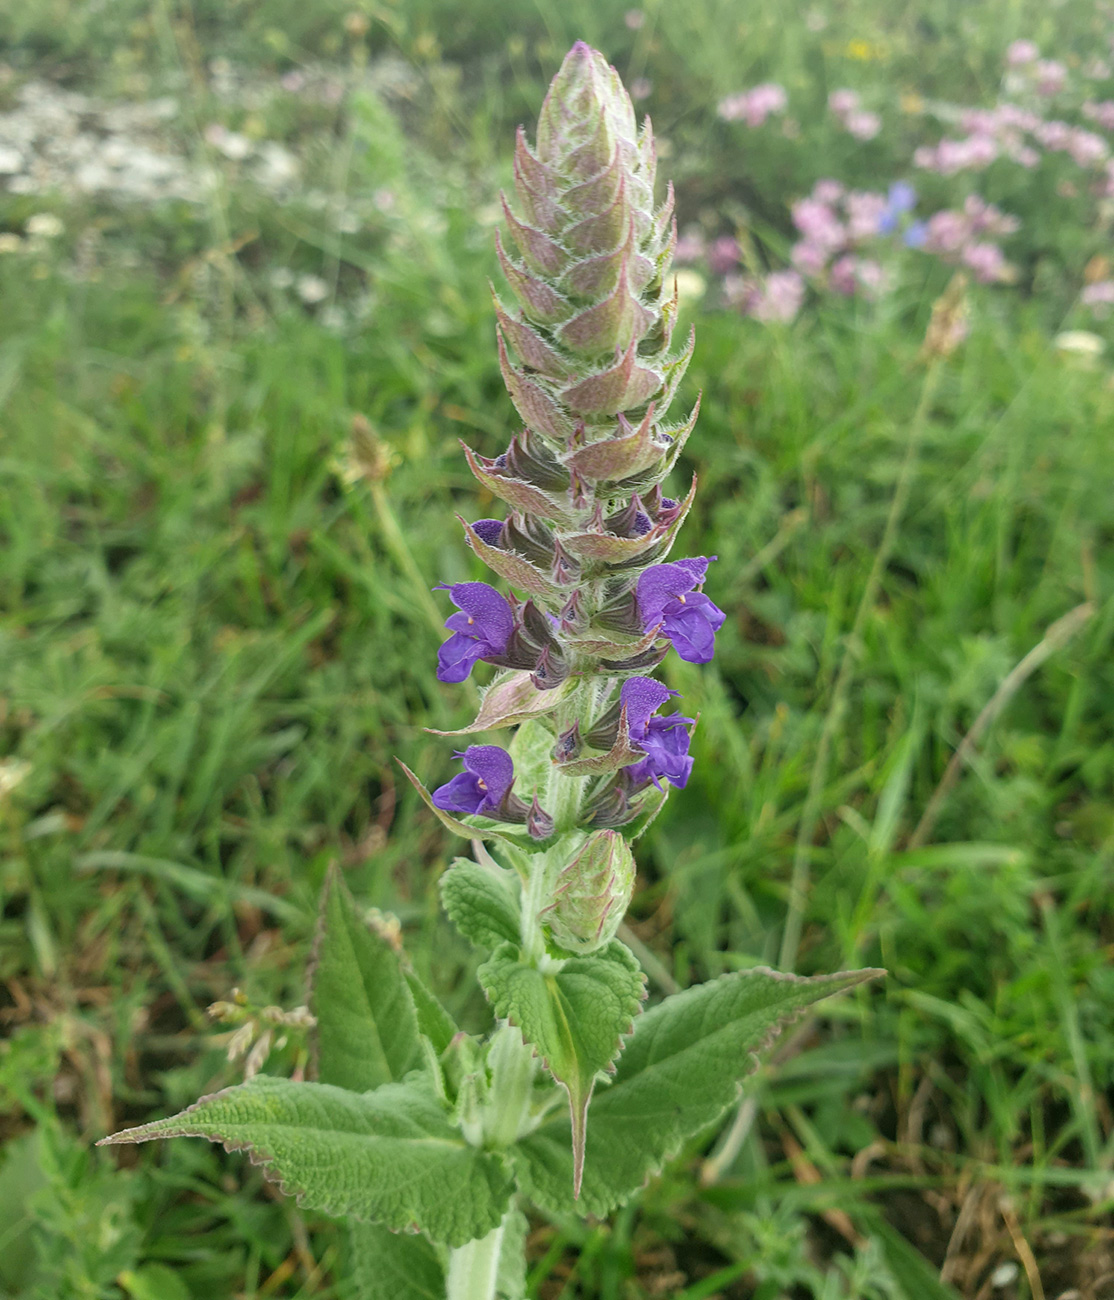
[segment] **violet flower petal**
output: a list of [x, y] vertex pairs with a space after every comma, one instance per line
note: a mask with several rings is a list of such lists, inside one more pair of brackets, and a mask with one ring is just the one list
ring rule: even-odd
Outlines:
[[462, 755], [465, 769], [477, 778], [480, 784], [487, 792], [487, 802], [493, 807], [499, 805], [510, 792], [514, 779], [514, 767], [512, 757], [501, 747], [492, 745], [468, 746]]
[[497, 746], [470, 746], [458, 757], [462, 758], [465, 771], [431, 793], [435, 805], [445, 811], [452, 811], [474, 815], [497, 815], [497, 810], [509, 793], [514, 780], [513, 761], [508, 753]]
[[438, 656], [437, 679], [442, 682], [453, 684], [466, 680], [475, 664], [483, 656], [484, 647], [478, 639], [455, 631], [453, 636], [449, 638], [439, 647]]
[[646, 735], [647, 727], [651, 722], [651, 716], [667, 699], [677, 696], [678, 692], [671, 690], [655, 679], [635, 675], [623, 683], [620, 693], [620, 706], [626, 708], [630, 735], [636, 742]]

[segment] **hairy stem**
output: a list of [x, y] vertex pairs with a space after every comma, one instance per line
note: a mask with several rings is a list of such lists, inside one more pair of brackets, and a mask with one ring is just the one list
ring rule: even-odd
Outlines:
[[500, 1252], [507, 1221], [505, 1217], [503, 1222], [490, 1234], [451, 1251], [447, 1279], [447, 1300], [495, 1300]]

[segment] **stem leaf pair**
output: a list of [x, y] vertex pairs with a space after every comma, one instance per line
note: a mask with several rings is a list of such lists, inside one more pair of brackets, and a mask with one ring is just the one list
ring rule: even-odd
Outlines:
[[587, 1113], [597, 1075], [610, 1068], [622, 1049], [623, 1037], [631, 1032], [645, 994], [644, 978], [635, 958], [624, 945], [614, 940], [598, 953], [563, 961], [558, 969], [546, 972], [521, 960], [520, 950], [512, 943], [502, 944], [477, 973], [497, 1016], [515, 1025], [568, 1095], [572, 1144], [572, 1185], [574, 1197], [578, 1195], [585, 1157]]

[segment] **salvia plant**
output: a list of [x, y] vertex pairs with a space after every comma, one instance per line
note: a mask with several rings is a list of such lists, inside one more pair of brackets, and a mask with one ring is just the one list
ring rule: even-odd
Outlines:
[[485, 1039], [461, 1032], [409, 966], [395, 930], [366, 920], [335, 873], [326, 886], [312, 976], [317, 1081], [260, 1076], [200, 1100], [180, 1115], [115, 1134], [109, 1143], [195, 1135], [247, 1152], [304, 1205], [350, 1221], [352, 1293], [364, 1300], [520, 1300], [525, 1291], [526, 1205], [548, 1215], [606, 1215], [629, 1199], [691, 1137], [713, 1124], [736, 1099], [757, 1051], [809, 1004], [871, 976], [866, 971], [803, 979], [762, 969], [733, 973], [668, 998], [644, 1013], [645, 980], [633, 953], [617, 937], [636, 877], [631, 844], [690, 775], [692, 718], [673, 708], [674, 692], [649, 675], [671, 649], [692, 664], [709, 662], [724, 615], [701, 589], [712, 557], [669, 559], [696, 488], [675, 499], [662, 491], [697, 417], [665, 422], [694, 344], [673, 345], [678, 299], [668, 277], [676, 238], [671, 190], [655, 204], [655, 148], [648, 120], [640, 130], [618, 73], [582, 42], [569, 52], [544, 101], [533, 148], [520, 130], [514, 159], [514, 201], [504, 201], [509, 242], [498, 242], [499, 261], [518, 306], [495, 300], [499, 364], [523, 427], [494, 460], [464, 449], [472, 474], [509, 508], [505, 518], [463, 523], [469, 546], [511, 590], [465, 581], [444, 588], [454, 607], [436, 670], [441, 682], [462, 683], [480, 662], [497, 668], [474, 722], [455, 736], [514, 729], [509, 745], [465, 744], [459, 774], [431, 793], [406, 769], [422, 798], [448, 829], [477, 845], [474, 859], [457, 858], [441, 879], [441, 898], [452, 923], [487, 957], [477, 972], [496, 1022]]

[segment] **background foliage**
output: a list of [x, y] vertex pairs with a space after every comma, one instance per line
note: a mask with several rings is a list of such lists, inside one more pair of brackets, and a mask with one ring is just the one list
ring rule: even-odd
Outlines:
[[[342, 1295], [336, 1227], [285, 1204], [245, 1162], [191, 1141], [119, 1154], [89, 1149], [105, 1131], [175, 1110], [262, 1062], [275, 1075], [306, 1070], [306, 1033], [264, 1010], [301, 1004], [318, 888], [335, 860], [359, 899], [398, 916], [412, 960], [465, 1025], [486, 1023], [468, 952], [438, 913], [436, 879], [454, 850], [393, 767], [396, 754], [434, 785], [450, 773], [450, 748], [422, 730], [462, 724], [469, 707], [431, 672], [444, 615], [431, 584], [476, 576], [452, 515], [482, 513], [456, 439], [494, 455], [514, 429], [497, 371], [487, 279], [495, 274], [492, 234], [516, 122], [531, 121], [560, 54], [579, 36], [606, 51], [629, 82], [642, 77], [683, 222], [750, 240], [759, 259], [785, 257], [789, 205], [822, 175], [883, 189], [929, 132], [902, 97], [992, 101], [1009, 40], [1032, 37], [1072, 67], [1109, 46], [1114, 18], [1095, 4], [830, 1], [796, 9], [714, 0], [627, 10], [617, 2], [195, 0], [0, 0], [0, 141], [44, 159], [49, 184], [0, 188], [0, 668], [0, 1295], [153, 1299]], [[834, 1006], [758, 1077], [737, 1157], [702, 1180], [712, 1133], [610, 1224], [531, 1222], [532, 1297], [909, 1298], [962, 1295], [1103, 1297], [1111, 1285], [1114, 857], [1114, 535], [1109, 466], [1114, 391], [1107, 361], [1056, 346], [1057, 331], [1090, 323], [1074, 304], [1087, 259], [1104, 253], [1109, 220], [1029, 176], [985, 194], [1020, 215], [1017, 284], [971, 291], [971, 332], [931, 400], [908, 505], [857, 642], [847, 640], [879, 544], [921, 387], [923, 331], [948, 269], [918, 261], [876, 302], [816, 294], [792, 326], [765, 325], [720, 307], [715, 285], [688, 301], [699, 343], [686, 385], [705, 405], [684, 461], [702, 478], [686, 552], [719, 555], [707, 591], [730, 614], [713, 667], [669, 666], [688, 712], [700, 711], [696, 773], [643, 843], [631, 921], [659, 990], [779, 957], [796, 839], [840, 664], [854, 656], [817, 810], [798, 969], [886, 965], [886, 987]], [[1016, 692], [980, 742], [923, 846], [909, 840], [961, 737], [1053, 621], [1087, 600], [1094, 613]], [[722, 96], [772, 78], [791, 91], [800, 137], [739, 133], [715, 116]], [[854, 86], [886, 120], [869, 147], [834, 133], [823, 106], [836, 86]], [[241, 989], [239, 1025], [211, 1023], [204, 1007]]]

